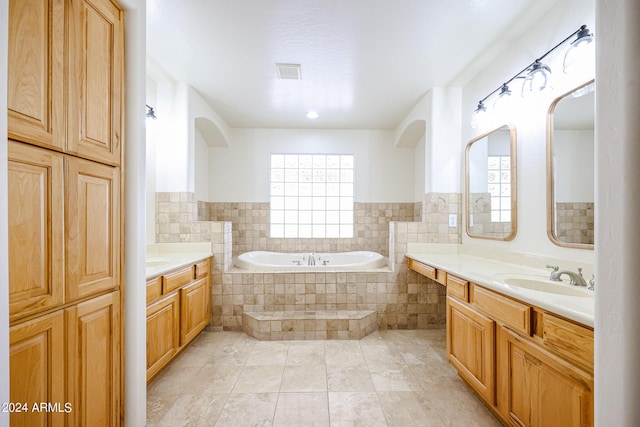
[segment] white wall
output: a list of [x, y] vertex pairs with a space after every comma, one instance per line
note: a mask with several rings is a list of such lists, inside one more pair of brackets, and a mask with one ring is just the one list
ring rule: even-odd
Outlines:
[[426, 149], [426, 142], [425, 135], [423, 135], [418, 142], [415, 148], [414, 159], [414, 202], [422, 201], [426, 192], [425, 187], [425, 177], [426, 173], [425, 169]]
[[[7, 80], [8, 8], [8, 0], [0, 0], [0, 134], [4, 136], [0, 139], [0, 295], [8, 296], [8, 219], [7, 180], [7, 140], [4, 135], [7, 135]], [[4, 297], [0, 299], [0, 402], [9, 402], [9, 322], [9, 315], [8, 298]], [[9, 414], [0, 412], [0, 425], [9, 426]]]
[[195, 129], [194, 135], [195, 149], [194, 170], [195, 192], [197, 200], [205, 201], [208, 200], [209, 194], [209, 147], [201, 132], [197, 129]]
[[596, 285], [595, 342], [595, 426], [636, 426], [640, 425], [640, 323], [640, 287], [637, 282], [640, 275], [640, 229], [637, 222], [640, 205], [640, 172], [638, 168], [640, 161], [640, 86], [637, 79], [640, 74], [640, 34], [636, 28], [640, 18], [640, 3], [636, 0], [598, 0], [597, 5], [597, 26], [595, 32], [598, 51], [596, 109], [596, 174], [597, 178], [596, 201], [596, 276], [599, 280]]
[[555, 194], [556, 202], [594, 202], [594, 134], [593, 130], [559, 130], [554, 132], [554, 150]]
[[[553, 92], [535, 99], [525, 99], [510, 117], [496, 118], [499, 123], [508, 119], [514, 124], [517, 134], [518, 233], [513, 241], [505, 242], [476, 239], [463, 235], [463, 243], [491, 246], [508, 250], [531, 253], [540, 253], [592, 263], [594, 259], [593, 251], [562, 248], [553, 244], [547, 237], [546, 210], [546, 121], [548, 108], [555, 98], [593, 77], [593, 69], [578, 77], [566, 75], [562, 72], [563, 51], [559, 49], [560, 53], [554, 53], [544, 59], [554, 71]], [[511, 44], [463, 87], [461, 136], [464, 144], [487, 129], [471, 129], [470, 124], [472, 114], [480, 100], [525, 66], [584, 24], [593, 31], [595, 20], [595, 0], [565, 0], [556, 4], [531, 29], [523, 28], [520, 36], [515, 37]], [[511, 91], [518, 92], [521, 88], [516, 84]], [[493, 97], [486, 104], [493, 105]]]
[[355, 171], [354, 194], [356, 202], [414, 202], [414, 148], [394, 148], [393, 131], [361, 130], [314, 130], [292, 129], [232, 129], [230, 142], [227, 148], [211, 147], [209, 161], [209, 201], [222, 202], [268, 202], [270, 193], [270, 153], [334, 153], [353, 154]]

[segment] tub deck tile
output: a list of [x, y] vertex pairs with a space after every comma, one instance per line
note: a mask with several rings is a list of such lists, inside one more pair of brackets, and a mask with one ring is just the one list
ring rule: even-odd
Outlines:
[[246, 333], [260, 340], [346, 339], [361, 339], [377, 329], [377, 313], [372, 310], [317, 310], [313, 311], [283, 311], [245, 312], [243, 316], [243, 328]]

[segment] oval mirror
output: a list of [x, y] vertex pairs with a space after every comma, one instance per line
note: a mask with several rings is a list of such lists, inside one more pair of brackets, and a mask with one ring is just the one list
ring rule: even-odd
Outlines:
[[489, 131], [471, 140], [466, 147], [465, 166], [466, 231], [470, 237], [497, 240], [512, 240], [516, 234], [517, 213], [516, 208], [516, 129], [512, 126], [506, 124]]
[[560, 246], [589, 249], [594, 249], [594, 136], [595, 82], [592, 80], [557, 98], [550, 106], [547, 123], [547, 213], [548, 235], [552, 242]]

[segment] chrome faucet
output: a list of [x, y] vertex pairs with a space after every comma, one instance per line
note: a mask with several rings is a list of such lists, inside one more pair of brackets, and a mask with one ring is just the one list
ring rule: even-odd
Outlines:
[[316, 264], [315, 258], [315, 254], [314, 253], [310, 253], [308, 259], [308, 265], [313, 266], [317, 265]]
[[588, 286], [582, 274], [582, 268], [578, 268], [578, 273], [566, 270], [559, 270], [558, 266], [548, 265], [545, 267], [552, 269], [550, 276], [550, 281], [556, 281], [561, 282], [562, 280], [561, 275], [567, 275], [570, 280], [569, 284], [576, 286]]

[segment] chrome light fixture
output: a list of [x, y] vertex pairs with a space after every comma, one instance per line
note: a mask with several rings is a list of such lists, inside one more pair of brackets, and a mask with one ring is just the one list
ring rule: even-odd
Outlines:
[[542, 62], [544, 58], [575, 36], [577, 37], [571, 44], [570, 49], [566, 52], [564, 60], [563, 69], [567, 73], [578, 65], [582, 63], [583, 53], [587, 47], [592, 48], [594, 37], [585, 24], [578, 29], [524, 68], [500, 86], [479, 101], [478, 106], [473, 114], [471, 126], [474, 128], [481, 127], [483, 122], [488, 123], [489, 119], [487, 109], [484, 103], [487, 99], [499, 91], [501, 91], [493, 105], [494, 110], [506, 111], [505, 104], [514, 99], [508, 85], [516, 79], [524, 79], [521, 94], [524, 97], [531, 93], [541, 92], [546, 91], [551, 89], [551, 68]]
[[473, 114], [472, 119], [471, 127], [475, 129], [485, 127], [488, 123], [489, 115], [483, 101], [480, 101], [476, 109]]
[[146, 105], [146, 117], [149, 118], [153, 119], [157, 119], [153, 108], [147, 104]]
[[593, 35], [589, 30], [586, 25], [580, 27], [577, 33], [577, 38], [572, 42], [570, 47], [565, 54], [563, 65], [563, 71], [566, 73], [571, 73], [574, 68], [584, 66], [591, 57], [591, 51], [594, 47], [594, 39]]
[[550, 67], [543, 63], [542, 64], [538, 58], [531, 66], [529, 71], [525, 78], [522, 88], [522, 96], [526, 96], [531, 93], [540, 92], [551, 89], [550, 81], [551, 79], [551, 71]]
[[502, 85], [499, 94], [493, 105], [493, 109], [495, 113], [503, 115], [507, 113], [512, 100], [512, 93], [507, 84], [506, 83]]

